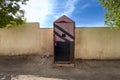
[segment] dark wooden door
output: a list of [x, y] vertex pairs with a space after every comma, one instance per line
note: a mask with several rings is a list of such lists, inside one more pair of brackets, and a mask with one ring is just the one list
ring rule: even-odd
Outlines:
[[56, 43], [55, 48], [55, 61], [70, 61], [70, 43], [68, 42], [56, 42], [55, 45]]
[[54, 24], [54, 61], [56, 62], [60, 62], [64, 63], [66, 62], [73, 63], [74, 61], [74, 50], [75, 36], [75, 22], [73, 21], [69, 18], [65, 16], [62, 16], [62, 17], [55, 21]]

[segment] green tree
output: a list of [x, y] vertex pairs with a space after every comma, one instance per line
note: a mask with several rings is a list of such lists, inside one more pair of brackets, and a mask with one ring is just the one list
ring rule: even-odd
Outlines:
[[13, 25], [17, 25], [25, 23], [24, 12], [24, 10], [21, 10], [20, 7], [21, 3], [23, 5], [25, 5], [28, 0], [0, 0], [0, 28], [7, 27]]
[[115, 28], [120, 29], [120, 0], [99, 0], [100, 2], [103, 6], [105, 10], [105, 24], [111, 27]]

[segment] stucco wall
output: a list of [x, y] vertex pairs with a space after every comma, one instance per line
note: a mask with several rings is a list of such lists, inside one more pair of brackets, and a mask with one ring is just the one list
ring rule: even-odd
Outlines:
[[[5, 29], [0, 29], [0, 55], [14, 55], [31, 54], [50, 55], [53, 55], [53, 29], [51, 28], [39, 28], [39, 24], [37, 23], [29, 23], [25, 25], [22, 26], [24, 27], [17, 27]], [[75, 38], [76, 36], [75, 43], [75, 58], [84, 59], [120, 59], [120, 30], [113, 30], [109, 28], [76, 28], [76, 32]]]
[[75, 52], [75, 56], [76, 58], [87, 59], [120, 59], [120, 30], [113, 30], [109, 28], [77, 28], [76, 31], [76, 41]]
[[[109, 28], [103, 28], [105, 27], [98, 28], [94, 28], [94, 27], [92, 28], [76, 28], [76, 32], [74, 33], [76, 33], [75, 38], [76, 36], [75, 43], [75, 58], [80, 59], [120, 59], [120, 42], [119, 44], [120, 38], [120, 30], [113, 30]], [[53, 29], [49, 28], [42, 28], [38, 31], [40, 31], [40, 46], [39, 53], [43, 55], [53, 55]]]
[[29, 23], [21, 26], [24, 26], [22, 27], [18, 26], [20, 27], [6, 28], [0, 29], [0, 55], [16, 55], [27, 54], [31, 54], [35, 53], [34, 54], [38, 53], [38, 50], [39, 46], [37, 42], [38, 42], [39, 38], [38, 39], [39, 33], [39, 24], [37, 23]]
[[39, 54], [44, 55], [53, 55], [53, 29], [51, 28], [40, 28], [39, 31]]

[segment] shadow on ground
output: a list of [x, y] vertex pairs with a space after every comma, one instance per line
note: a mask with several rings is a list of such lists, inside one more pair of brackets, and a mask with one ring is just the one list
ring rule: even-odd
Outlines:
[[60, 79], [73, 80], [119, 80], [120, 78], [120, 60], [116, 60], [112, 61], [113, 60], [108, 61], [92, 60], [76, 60], [75, 63], [75, 67], [54, 67], [53, 60], [52, 56], [48, 56], [32, 55], [26, 55], [22, 56], [0, 56], [0, 80], [11, 80], [11, 76], [12, 77], [19, 75], [35, 75], [41, 77], [56, 78]]

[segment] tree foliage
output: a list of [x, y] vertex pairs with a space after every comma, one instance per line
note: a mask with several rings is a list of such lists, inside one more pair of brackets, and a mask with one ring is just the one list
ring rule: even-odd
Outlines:
[[115, 28], [120, 29], [120, 0], [99, 0], [101, 4], [102, 4], [105, 9], [105, 13], [106, 11], [105, 16], [105, 24], [111, 27]]
[[24, 10], [21, 10], [20, 7], [21, 4], [25, 5], [28, 0], [0, 0], [0, 28], [1, 28], [12, 25], [16, 25], [23, 24], [25, 21], [24, 14]]

